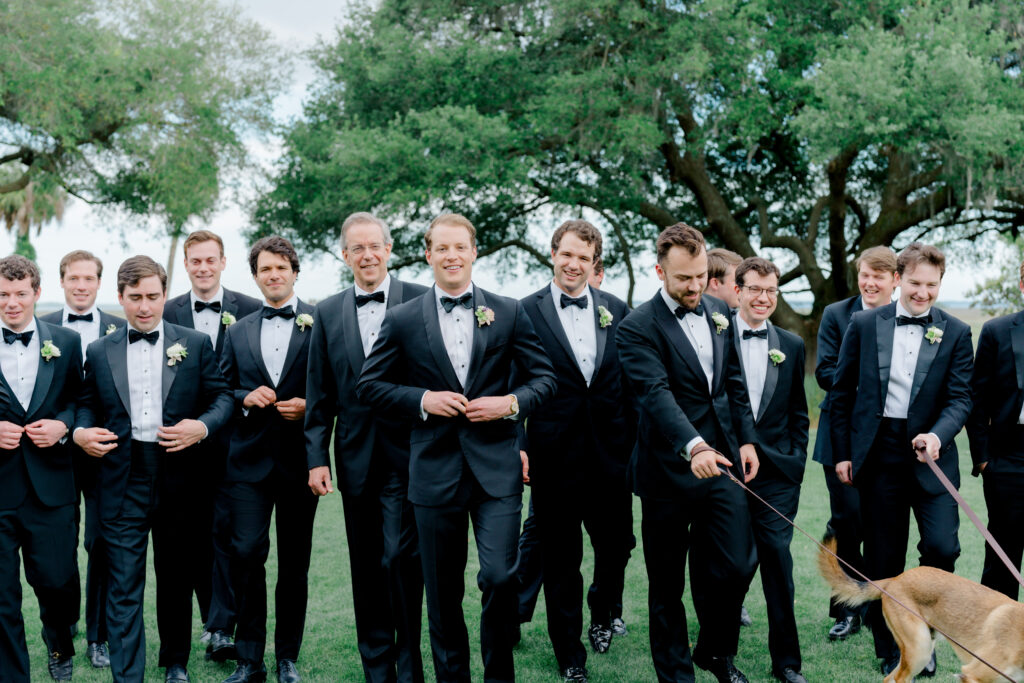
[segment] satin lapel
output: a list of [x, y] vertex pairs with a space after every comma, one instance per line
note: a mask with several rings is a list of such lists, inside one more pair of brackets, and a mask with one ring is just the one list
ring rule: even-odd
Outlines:
[[[0, 385], [2, 389], [7, 395], [9, 403], [13, 411], [20, 412], [24, 412], [24, 408], [21, 404], [11, 386], [1, 371], [0, 373]], [[4, 343], [1, 340], [0, 343]]]
[[594, 372], [591, 379], [591, 385], [599, 373], [602, 366], [607, 345], [608, 331], [608, 327], [601, 327], [599, 308], [605, 305], [606, 301], [600, 291], [593, 288], [590, 288], [594, 304], [593, 308], [593, 312], [595, 324], [596, 348], [596, 354], [594, 366]]
[[695, 376], [704, 380], [700, 384], [706, 391], [708, 386], [704, 370], [700, 363], [695, 350], [682, 330], [678, 321], [662, 300], [660, 293], [655, 295], [657, 299], [654, 303], [655, 319], [669, 339], [673, 348]]
[[474, 314], [478, 307], [487, 307], [486, 295], [480, 288], [474, 286], [473, 295], [474, 302], [471, 317], [473, 330], [472, 349], [467, 377], [465, 393], [468, 397], [471, 393], [471, 388], [479, 374], [485, 352], [493, 335], [490, 331], [492, 325], [479, 325]]
[[[44, 401], [48, 393], [54, 372], [54, 367], [57, 362], [55, 359], [45, 360], [40, 356], [38, 363], [37, 374], [30, 403], [26, 412], [26, 417], [31, 417]], [[40, 348], [45, 341], [53, 339], [53, 334], [48, 324], [36, 318], [36, 322], [39, 336]]]
[[[340, 298], [342, 328], [344, 332], [344, 342], [347, 356], [354, 376], [358, 377], [360, 373], [365, 359], [359, 326], [355, 301], [355, 291], [353, 287], [344, 291]], [[392, 299], [389, 297], [387, 306], [390, 307]]]
[[178, 310], [176, 315], [176, 319], [173, 323], [190, 329], [194, 329], [194, 322], [192, 312], [190, 308], [191, 300], [190, 294], [186, 293], [178, 305]]
[[447, 383], [450, 389], [462, 393], [463, 387], [459, 382], [446, 350], [438, 319], [436, 296], [432, 287], [422, 298], [423, 321], [429, 349], [442, 376]]
[[[762, 419], [777, 387], [779, 376], [779, 368], [769, 357], [766, 372], [764, 384], [756, 420], [758, 422]], [[768, 325], [768, 337], [767, 341], [769, 350], [774, 349], [781, 349], [778, 332], [773, 325]]]
[[127, 414], [131, 414], [130, 394], [127, 367], [127, 325], [110, 334], [111, 340], [106, 346], [106, 354], [111, 373], [112, 380], [119, 397]]
[[877, 359], [879, 372], [880, 396], [883, 406], [888, 392], [888, 383], [890, 375], [895, 327], [895, 307], [891, 307], [876, 317], [876, 333]]
[[[162, 405], [166, 406], [168, 396], [175, 379], [179, 365], [184, 361], [184, 359], [175, 362], [173, 366], [168, 364], [167, 350], [176, 343], [180, 342], [182, 338], [180, 337], [165, 324], [164, 329], [163, 342], [162, 346], [163, 354], [161, 358], [162, 376], [161, 381]], [[199, 349], [193, 349], [182, 343], [188, 353], [199, 353]]]
[[[717, 332], [717, 328], [711, 316], [712, 312], [708, 306], [705, 306], [705, 318], [710, 330], [713, 344], [713, 369], [712, 384], [715, 390], [724, 378], [723, 368], [726, 345], [729, 336], [726, 329], [721, 333]], [[728, 314], [725, 318], [729, 319]]]
[[1017, 313], [1012, 322], [1010, 330], [1011, 340], [1011, 348], [1015, 362], [1017, 382], [1018, 389], [1024, 389], [1024, 311]]
[[236, 299], [233, 292], [225, 289], [222, 301], [222, 309], [220, 315], [219, 327], [215, 349], [215, 356], [219, 358], [223, 348], [226, 330], [228, 326], [223, 323], [223, 313], [230, 313], [235, 317], [237, 323], [238, 315], [238, 307]]
[[910, 405], [914, 402], [921, 387], [926, 378], [932, 364], [940, 349], [941, 341], [933, 343], [928, 341], [924, 336], [929, 328], [934, 327], [944, 331], [946, 324], [946, 320], [942, 318], [941, 314], [937, 309], [933, 309], [933, 322], [929, 325], [922, 329], [922, 339], [910, 395]]
[[537, 304], [544, 322], [564, 350], [576, 370], [580, 372], [570, 343], [565, 333], [564, 328], [558, 315], [554, 299], [551, 295], [550, 286], [537, 294]]
[[263, 360], [261, 349], [261, 335], [262, 317], [257, 315], [245, 320], [246, 327], [245, 331], [248, 348], [258, 369], [266, 382], [266, 386], [274, 386], [267, 369]]
[[739, 360], [744, 384], [746, 386], [748, 381], [744, 358], [742, 353], [741, 334], [735, 323], [735, 315], [730, 319], [732, 332], [730, 336], [733, 340], [734, 350]]
[[[304, 337], [311, 333], [311, 328], [308, 328], [304, 331], [300, 330], [298, 325], [292, 321], [292, 333], [290, 337], [288, 349], [286, 353], [286, 357], [282, 367], [280, 378], [282, 380], [286, 377], [302, 347], [304, 341]], [[296, 314], [312, 314], [314, 308], [299, 300], [296, 309]]]

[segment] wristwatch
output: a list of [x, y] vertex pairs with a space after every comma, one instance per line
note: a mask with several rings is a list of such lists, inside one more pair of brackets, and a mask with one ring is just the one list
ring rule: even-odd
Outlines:
[[519, 405], [518, 400], [515, 394], [510, 394], [510, 411], [509, 416], [516, 416], [519, 412]]

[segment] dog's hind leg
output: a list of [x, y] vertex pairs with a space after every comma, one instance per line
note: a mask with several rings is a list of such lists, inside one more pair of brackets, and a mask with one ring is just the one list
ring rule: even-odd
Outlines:
[[923, 621], [910, 614], [896, 613], [898, 614], [885, 614], [888, 624], [900, 651], [900, 661], [891, 678], [891, 683], [910, 683], [914, 680], [914, 676], [921, 672], [929, 662], [934, 646], [930, 629]]

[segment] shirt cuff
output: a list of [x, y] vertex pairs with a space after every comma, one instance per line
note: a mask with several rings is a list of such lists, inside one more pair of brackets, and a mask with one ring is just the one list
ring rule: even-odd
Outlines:
[[[502, 419], [510, 420], [514, 421], [518, 421], [520, 414], [519, 406], [518, 401], [518, 397], [516, 397], [515, 409], [516, 408], [515, 412], [503, 417]], [[514, 395], [513, 393], [509, 395]]]
[[207, 426], [201, 420], [197, 420], [204, 428], [204, 433], [202, 437], [201, 436], [200, 441], [205, 440], [209, 434], [209, 430]]
[[941, 439], [934, 433], [927, 433], [930, 435], [935, 437], [935, 438], [939, 443], [939, 448], [941, 454], [942, 444]]
[[428, 392], [426, 390], [421, 397], [420, 408], [420, 416], [423, 421], [426, 421], [428, 418], [428, 414], [425, 409], [424, 406], [425, 397]]
[[689, 461], [691, 457], [692, 449], [697, 445], [704, 442], [704, 438], [697, 436], [690, 440], [686, 445], [683, 450], [680, 454], [685, 460]]

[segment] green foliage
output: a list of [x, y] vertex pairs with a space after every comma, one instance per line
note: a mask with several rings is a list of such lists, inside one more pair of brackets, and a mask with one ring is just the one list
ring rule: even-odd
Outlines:
[[993, 251], [992, 265], [998, 274], [984, 280], [967, 292], [968, 298], [974, 300], [974, 304], [988, 315], [992, 316], [1009, 314], [1024, 309], [1024, 294], [1020, 290], [1021, 274], [1020, 269], [1024, 259], [1024, 237], [1019, 236], [1015, 239], [1007, 237], [1002, 239], [1000, 244]]

